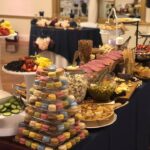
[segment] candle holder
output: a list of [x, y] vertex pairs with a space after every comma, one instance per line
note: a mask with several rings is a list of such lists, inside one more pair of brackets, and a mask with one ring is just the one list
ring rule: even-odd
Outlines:
[[39, 15], [40, 17], [44, 17], [44, 13], [46, 12], [43, 11], [39, 11]]

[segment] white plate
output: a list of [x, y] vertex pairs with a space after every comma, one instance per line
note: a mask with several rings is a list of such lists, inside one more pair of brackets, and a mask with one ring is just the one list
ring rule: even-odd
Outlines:
[[120, 106], [119, 106], [114, 109], [118, 109], [123, 107], [129, 104], [129, 101], [126, 101], [125, 103]]
[[0, 36], [0, 38], [3, 38], [1, 39], [6, 38], [13, 37], [17, 35], [17, 33], [15, 33], [5, 36]]
[[26, 75], [27, 76], [36, 75], [36, 72], [17, 72], [8, 70], [4, 68], [4, 67], [3, 65], [2, 69], [4, 72], [9, 74], [16, 75], [23, 75], [21, 76]]
[[98, 104], [105, 105], [109, 104], [107, 105], [111, 104], [115, 104], [115, 101], [110, 101], [112, 102], [102, 103], [98, 102], [100, 103]]
[[113, 121], [112, 119], [109, 123], [98, 126], [89, 126], [85, 128], [89, 129], [95, 129], [105, 127], [113, 124], [117, 119], [117, 115], [115, 113], [114, 116]]
[[16, 114], [12, 114], [9, 116], [0, 115], [0, 121], [4, 119], [10, 118], [17, 115], [22, 115], [23, 114], [24, 115], [25, 114], [24, 111], [19, 112], [21, 113]]
[[137, 18], [132, 18], [134, 22], [135, 21], [141, 21], [141, 19]]

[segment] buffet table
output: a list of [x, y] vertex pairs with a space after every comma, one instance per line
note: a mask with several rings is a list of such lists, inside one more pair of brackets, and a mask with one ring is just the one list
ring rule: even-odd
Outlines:
[[[126, 106], [121, 108], [116, 111], [117, 117], [117, 121], [112, 125], [107, 127], [96, 129], [92, 129], [91, 128], [89, 137], [74, 147], [73, 150], [147, 150], [149, 145], [150, 131], [150, 100], [149, 101], [150, 93], [150, 82], [145, 82], [144, 84], [137, 89], [133, 95], [130, 100], [130, 103]], [[0, 138], [0, 144], [2, 149], [5, 150], [27, 150], [29, 149], [19, 145], [12, 142], [12, 138]]]
[[150, 89], [150, 82], [146, 83], [145, 82], [142, 86], [137, 89], [130, 100], [130, 103], [126, 106], [121, 108], [116, 111], [118, 117], [116, 122], [112, 125], [108, 127], [99, 129], [91, 130], [91, 132], [90, 136], [86, 140], [75, 147], [74, 150], [80, 150], [78, 149], [87, 150], [99, 150], [97, 149], [106, 150], [147, 150], [149, 145], [150, 127], [150, 116], [150, 110], [149, 112], [150, 103], [149, 99], [150, 95], [149, 91]]
[[78, 29], [66, 29], [50, 27], [39, 27], [35, 25], [31, 25], [30, 39], [29, 48], [29, 55], [33, 55], [35, 54], [37, 49], [35, 45], [35, 41], [37, 37], [47, 37], [47, 36], [51, 37], [54, 42], [54, 47], [50, 49], [49, 50], [66, 58], [69, 63], [72, 63], [73, 59], [74, 52], [78, 49], [78, 40], [83, 39], [88, 39], [93, 40], [93, 46], [95, 47], [99, 47], [99, 45], [102, 45], [102, 40], [101, 38], [99, 29], [86, 28]]

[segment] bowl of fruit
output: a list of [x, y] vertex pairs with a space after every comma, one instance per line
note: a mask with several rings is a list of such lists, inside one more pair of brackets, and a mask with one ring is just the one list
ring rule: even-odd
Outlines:
[[6, 70], [16, 72], [36, 72], [38, 68], [42, 68], [50, 66], [52, 63], [50, 59], [36, 55], [38, 56], [27, 56], [20, 58], [17, 60], [12, 61], [5, 65], [4, 66], [3, 68]]
[[150, 45], [138, 45], [136, 49], [136, 59], [139, 60], [150, 60]]
[[15, 32], [12, 27], [9, 21], [1, 20], [0, 23], [0, 36], [8, 36], [12, 34], [15, 34]]

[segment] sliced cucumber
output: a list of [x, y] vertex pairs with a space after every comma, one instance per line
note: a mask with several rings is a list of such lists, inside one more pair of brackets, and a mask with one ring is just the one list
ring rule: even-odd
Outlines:
[[6, 107], [8, 107], [12, 104], [8, 102], [7, 102], [3, 105]]
[[19, 105], [19, 103], [20, 102], [16, 101], [12, 103], [15, 105]]
[[16, 109], [18, 107], [16, 105], [12, 104], [11, 107], [12, 109]]
[[10, 112], [4, 112], [3, 115], [6, 116], [11, 116], [13, 114]]
[[14, 109], [10, 111], [12, 112], [10, 113], [16, 114], [20, 113], [20, 110], [18, 109]]
[[4, 107], [4, 105], [0, 105], [0, 112]]
[[7, 109], [5, 106], [1, 111], [2, 113], [6, 111]]
[[17, 109], [21, 110], [22, 109], [20, 105], [19, 106], [18, 104]]

